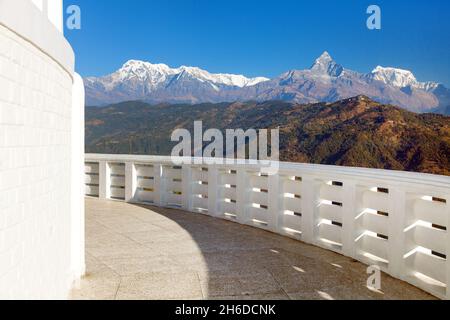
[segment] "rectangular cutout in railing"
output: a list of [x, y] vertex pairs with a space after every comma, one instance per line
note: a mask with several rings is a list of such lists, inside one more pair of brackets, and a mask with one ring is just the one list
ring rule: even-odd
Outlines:
[[152, 204], [155, 202], [154, 195], [156, 186], [155, 185], [154, 170], [155, 170], [153, 165], [141, 164], [135, 164], [137, 179], [137, 188], [135, 198], [134, 200], [139, 202]]
[[409, 271], [409, 274], [407, 278], [410, 282], [421, 288], [438, 296], [442, 297], [446, 295], [447, 285], [446, 265], [447, 259], [434, 254], [433, 251], [419, 247], [405, 258], [405, 264]]
[[317, 213], [318, 217], [321, 221], [318, 227], [318, 239], [321, 245], [337, 252], [342, 252], [343, 248], [343, 226], [344, 218], [343, 220], [344, 213], [343, 209], [344, 203], [344, 183], [337, 180], [329, 179], [331, 180], [317, 180], [319, 191], [320, 202]]
[[99, 197], [99, 163], [97, 162], [86, 162], [85, 165], [85, 194], [88, 196], [95, 197]]
[[318, 232], [319, 240], [321, 241], [322, 245], [330, 247], [330, 249], [338, 250], [342, 250], [342, 227], [335, 224], [331, 221], [323, 219], [318, 228]]
[[357, 257], [362, 261], [367, 263], [371, 265], [375, 264], [382, 268], [383, 271], [387, 271], [389, 266], [389, 244], [388, 240], [383, 237], [380, 237], [377, 233], [369, 231], [365, 231], [361, 236], [356, 239], [356, 243]]
[[268, 226], [269, 217], [268, 208], [268, 193], [262, 190], [268, 190], [268, 176], [257, 172], [248, 172], [249, 180], [249, 186], [250, 190], [248, 195], [249, 201], [251, 206], [249, 210], [250, 215], [249, 219], [260, 227], [264, 228]]
[[389, 194], [389, 190], [388, 188], [384, 188], [378, 187], [377, 190], [377, 192], [382, 193]]
[[219, 190], [218, 194], [219, 200], [219, 215], [227, 219], [236, 220], [237, 216], [236, 205], [237, 193], [236, 195], [237, 174], [237, 170], [219, 170], [219, 177], [218, 186]]
[[447, 255], [445, 254], [434, 251], [432, 251], [431, 254], [443, 259], [446, 259], [447, 257]]
[[125, 200], [125, 163], [108, 163], [110, 171], [110, 198], [117, 200]]
[[432, 201], [437, 202], [439, 202], [445, 204], [448, 202], [444, 199], [436, 197], [432, 197]]
[[358, 259], [368, 264], [374, 264], [379, 266], [383, 271], [388, 272], [390, 267], [390, 255], [393, 250], [392, 246], [397, 245], [390, 241], [391, 230], [390, 223], [393, 223], [391, 218], [392, 200], [389, 188], [383, 187], [363, 186], [358, 186], [358, 190], [359, 201], [356, 205], [365, 211], [356, 216], [355, 225], [356, 229], [363, 233], [355, 234], [356, 255]]
[[281, 220], [282, 225], [279, 227], [281, 232], [286, 235], [297, 239], [301, 239], [302, 233], [302, 198], [301, 196], [302, 180], [301, 176], [288, 176], [280, 175], [281, 182], [280, 184], [282, 193], [281, 202], [281, 211], [284, 213]]
[[208, 167], [192, 167], [192, 206], [193, 210], [200, 213], [207, 214], [208, 212]]
[[162, 185], [164, 188], [163, 195], [164, 193], [164, 199], [163, 203], [170, 207], [174, 207], [181, 208], [183, 203], [182, 196], [183, 195], [182, 190], [182, 167], [178, 166], [163, 166], [162, 177]]
[[250, 220], [259, 227], [264, 228], [269, 227], [269, 222], [270, 220], [268, 206], [269, 202], [268, 198], [269, 180], [269, 176], [260, 172], [247, 172], [249, 179], [249, 186], [250, 190], [248, 195], [249, 201], [251, 205], [250, 212]]
[[445, 231], [447, 231], [447, 227], [439, 225], [433, 224], [432, 225], [433, 228]]
[[440, 196], [423, 196], [419, 194], [410, 193], [409, 196], [409, 202], [412, 209], [413, 216], [417, 219], [415, 223], [409, 226], [405, 230], [406, 239], [409, 249], [414, 249], [405, 258], [405, 263], [409, 270], [415, 270], [412, 278], [412, 282], [423, 289], [438, 295], [445, 295], [447, 288], [447, 284], [450, 279], [447, 279], [448, 274], [437, 269], [443, 268], [447, 262], [448, 248], [445, 244], [448, 238], [448, 205], [446, 200]]
[[331, 182], [321, 182], [320, 189], [320, 199], [333, 202], [337, 205], [342, 204], [343, 198], [343, 188], [344, 187], [333, 184], [334, 183], [330, 181]]

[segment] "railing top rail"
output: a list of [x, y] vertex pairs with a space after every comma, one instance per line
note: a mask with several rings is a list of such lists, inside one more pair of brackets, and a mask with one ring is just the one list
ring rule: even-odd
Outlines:
[[162, 207], [177, 207], [189, 212], [200, 213], [267, 230], [339, 253], [369, 265], [377, 265], [388, 274], [417, 286], [441, 298], [450, 298], [450, 262], [448, 258], [450, 204], [450, 177], [420, 173], [295, 163], [276, 162], [272, 163], [229, 159], [125, 155], [87, 154], [86, 159], [86, 194], [104, 199], [112, 199], [149, 204]]
[[[310, 164], [301, 163], [279, 162], [277, 166], [282, 174], [290, 174], [294, 175], [299, 173], [312, 175], [352, 179], [356, 178], [361, 179], [367, 179], [379, 181], [388, 180], [391, 184], [406, 183], [418, 184], [441, 188], [446, 188], [450, 189], [450, 177], [441, 175], [380, 169], [349, 167], [328, 165]], [[107, 154], [85, 154], [86, 161], [112, 161], [147, 163], [174, 164], [172, 157], [168, 156], [121, 155]], [[225, 159], [222, 164], [216, 164], [217, 167], [229, 168], [232, 167], [236, 168], [243, 167], [256, 171], [260, 169], [262, 165], [251, 163], [246, 164], [238, 163], [227, 163]], [[195, 158], [177, 158], [177, 160], [191, 160], [191, 164], [196, 164]], [[204, 162], [197, 162], [205, 165], [210, 162], [203, 158]]]

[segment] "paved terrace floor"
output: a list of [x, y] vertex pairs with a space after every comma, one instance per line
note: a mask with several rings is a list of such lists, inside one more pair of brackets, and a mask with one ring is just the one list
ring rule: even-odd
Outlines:
[[414, 287], [385, 275], [382, 276], [382, 292], [373, 292], [366, 287], [366, 266], [337, 254], [262, 230], [222, 220], [172, 209], [166, 209], [93, 199], [86, 199], [86, 246], [87, 274], [72, 292], [72, 299], [270, 299], [337, 299], [433, 299], [433, 297]]

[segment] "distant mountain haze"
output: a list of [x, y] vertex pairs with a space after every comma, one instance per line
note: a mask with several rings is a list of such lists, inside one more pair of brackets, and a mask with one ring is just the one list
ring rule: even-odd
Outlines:
[[[86, 152], [98, 153], [170, 155], [172, 149], [177, 143], [169, 141], [174, 128], [185, 128], [193, 132], [194, 121], [202, 119], [204, 130], [218, 127], [223, 133], [225, 129], [265, 129], [280, 128], [280, 158], [284, 161], [401, 170], [450, 175], [450, 117], [433, 114], [416, 114], [391, 105], [381, 104], [365, 96], [360, 96], [331, 103], [302, 104], [282, 101], [221, 103], [216, 104], [206, 103], [193, 105], [187, 104], [163, 104], [153, 105], [142, 102], [128, 102], [102, 107], [86, 107]], [[334, 74], [345, 72], [336, 66], [327, 67], [323, 65], [316, 67]]]
[[450, 104], [450, 90], [441, 84], [433, 82], [419, 82], [411, 71], [388, 67], [377, 66], [371, 73], [365, 74], [347, 69], [333, 60], [328, 52], [324, 52], [313, 64], [309, 70], [291, 70], [273, 79], [263, 77], [249, 78], [242, 75], [224, 74], [214, 74], [196, 67], [171, 68], [164, 64], [156, 64], [135, 60], [128, 61], [118, 71], [103, 77], [89, 77], [84, 79], [86, 90], [86, 105], [91, 106], [100, 106], [127, 101], [138, 100], [155, 104], [160, 103], [184, 103], [189, 104], [246, 101], [269, 101], [274, 100], [301, 103], [332, 102], [360, 95], [365, 95], [374, 100], [384, 104], [392, 104], [413, 112], [431, 112], [446, 113]]

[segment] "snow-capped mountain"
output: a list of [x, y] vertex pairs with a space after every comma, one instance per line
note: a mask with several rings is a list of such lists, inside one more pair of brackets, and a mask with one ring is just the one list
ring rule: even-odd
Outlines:
[[[345, 68], [341, 65], [335, 62], [327, 52], [324, 52], [314, 63], [308, 70], [291, 70], [272, 80], [256, 85], [253, 91], [254, 95], [249, 95], [252, 99], [261, 100], [272, 100], [277, 99], [302, 103], [325, 102], [333, 102], [355, 96], [361, 95], [365, 95], [379, 102], [393, 104], [415, 112], [422, 112], [427, 111], [439, 105], [439, 101], [433, 93], [417, 88], [405, 88], [392, 85], [376, 79], [374, 73], [365, 74], [356, 72]], [[245, 91], [249, 92], [250, 88]]]
[[434, 82], [419, 82], [411, 71], [401, 69], [397, 68], [377, 66], [372, 72], [374, 79], [384, 82], [386, 84], [394, 86], [400, 88], [411, 87], [428, 91], [435, 89], [439, 84]]
[[[111, 75], [110, 76], [113, 82], [106, 81], [106, 84], [110, 85], [119, 82], [128, 81], [134, 79], [147, 82], [151, 85], [155, 87], [174, 76], [180, 76], [183, 74], [188, 74], [201, 81], [222, 85], [242, 87], [250, 85], [254, 85], [260, 82], [270, 80], [262, 77], [252, 78], [247, 78], [241, 75], [227, 74], [212, 74], [206, 71], [196, 67], [181, 66], [180, 68], [171, 68], [164, 64], [150, 64], [152, 63], [136, 60], [129, 60], [116, 72]], [[99, 80], [94, 78], [88, 78], [88, 80]], [[105, 80], [109, 80], [107, 76]]]
[[189, 103], [216, 102], [280, 100], [302, 103], [321, 102], [331, 102], [359, 95], [365, 95], [379, 102], [393, 104], [415, 112], [425, 112], [446, 107], [450, 101], [450, 90], [435, 82], [419, 82], [411, 71], [378, 66], [369, 74], [360, 73], [347, 69], [333, 60], [328, 52], [324, 52], [308, 70], [291, 70], [273, 79], [263, 77], [249, 78], [242, 75], [226, 74], [214, 74], [196, 67], [186, 67], [172, 68], [166, 65], [133, 60], [128, 61], [117, 71], [109, 75], [98, 78], [85, 78], [87, 105], [102, 105], [131, 100], [141, 100], [154, 103]]
[[[141, 99], [158, 102], [162, 101], [171, 102], [194, 102], [211, 101], [207, 97], [223, 90], [241, 88], [252, 86], [270, 79], [264, 77], [248, 78], [242, 75], [226, 74], [214, 74], [196, 67], [192, 67], [182, 66], [178, 68], [171, 68], [164, 64], [154, 64], [147, 62], [135, 60], [129, 60], [120, 69], [113, 73], [104, 77], [97, 78], [91, 77], [85, 79], [88, 104], [100, 104], [111, 103], [130, 99], [135, 100]], [[178, 91], [173, 89], [178, 87]], [[173, 92], [169, 92], [171, 88]]]

